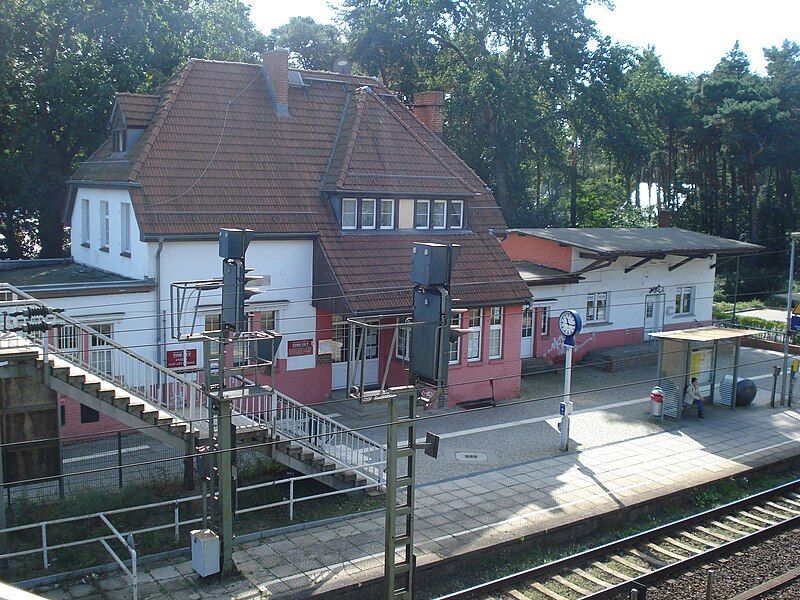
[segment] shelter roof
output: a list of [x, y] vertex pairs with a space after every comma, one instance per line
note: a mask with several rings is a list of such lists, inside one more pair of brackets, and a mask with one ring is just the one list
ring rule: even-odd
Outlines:
[[598, 255], [607, 256], [638, 256], [668, 254], [701, 255], [716, 254], [726, 254], [730, 255], [755, 253], [764, 250], [762, 246], [678, 228], [527, 228], [509, 230], [525, 236], [531, 236], [590, 251]]
[[650, 336], [656, 338], [683, 341], [688, 341], [707, 342], [742, 338], [761, 333], [757, 330], [725, 328], [715, 327], [700, 327], [690, 329], [666, 331], [651, 333]]
[[558, 283], [577, 283], [582, 279], [580, 275], [528, 261], [515, 261], [514, 265], [525, 283], [529, 286], [533, 286], [548, 285]]

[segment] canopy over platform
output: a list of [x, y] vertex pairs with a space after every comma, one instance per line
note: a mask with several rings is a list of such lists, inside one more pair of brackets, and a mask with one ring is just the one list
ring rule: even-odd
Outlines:
[[702, 389], [708, 391], [707, 396], [715, 404], [735, 408], [737, 395], [740, 344], [742, 339], [760, 333], [754, 330], [711, 327], [701, 327], [689, 329], [658, 332], [649, 335], [659, 340], [659, 384], [664, 390], [664, 400], [662, 417], [681, 418], [684, 407], [684, 397], [693, 377], [697, 379]]
[[712, 342], [722, 340], [729, 340], [746, 337], [760, 333], [758, 330], [722, 328], [710, 326], [690, 329], [666, 331], [651, 333], [651, 337], [664, 339], [697, 342]]

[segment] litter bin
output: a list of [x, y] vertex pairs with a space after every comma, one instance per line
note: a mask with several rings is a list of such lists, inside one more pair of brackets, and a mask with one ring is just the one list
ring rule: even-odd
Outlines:
[[654, 417], [661, 417], [663, 414], [663, 406], [664, 394], [663, 389], [657, 386], [651, 391], [650, 398], [650, 415]]

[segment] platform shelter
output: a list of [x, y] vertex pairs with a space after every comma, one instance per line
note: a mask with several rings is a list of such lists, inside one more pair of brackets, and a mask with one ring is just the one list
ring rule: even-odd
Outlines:
[[683, 397], [693, 377], [697, 377], [701, 392], [715, 404], [734, 408], [736, 404], [734, 381], [738, 381], [738, 375], [741, 339], [760, 333], [754, 330], [711, 327], [696, 328], [652, 333], [651, 337], [659, 339], [660, 345], [658, 361], [659, 384], [664, 392], [662, 417], [681, 418], [683, 407]]

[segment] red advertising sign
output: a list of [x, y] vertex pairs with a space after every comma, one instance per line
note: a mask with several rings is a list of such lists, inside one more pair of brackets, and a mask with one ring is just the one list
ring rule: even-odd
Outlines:
[[166, 354], [166, 366], [169, 368], [177, 368], [193, 366], [197, 365], [197, 349], [188, 349], [186, 350], [169, 350]]
[[312, 355], [314, 352], [314, 346], [313, 339], [303, 339], [301, 340], [292, 340], [287, 342], [287, 351], [288, 357], [294, 357], [308, 355]]

